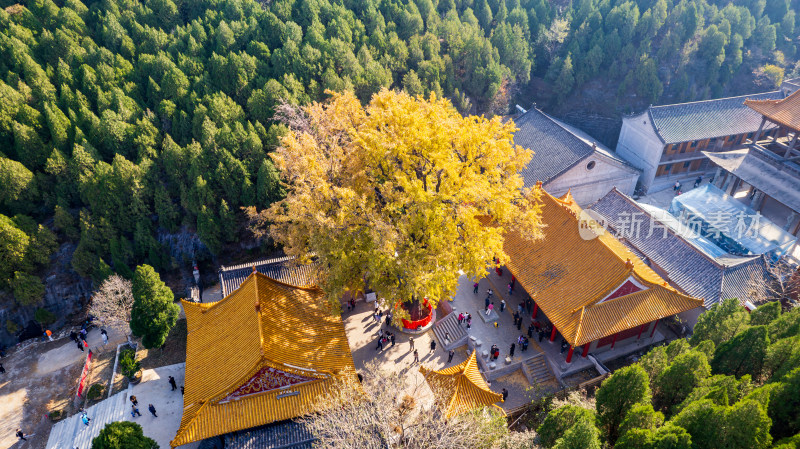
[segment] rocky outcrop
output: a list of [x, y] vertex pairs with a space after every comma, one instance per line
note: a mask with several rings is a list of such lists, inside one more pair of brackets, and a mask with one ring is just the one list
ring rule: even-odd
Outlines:
[[157, 239], [160, 244], [167, 248], [171, 258], [181, 264], [191, 263], [192, 260], [203, 260], [211, 257], [210, 252], [206, 246], [200, 239], [198, 235], [184, 226], [177, 233], [169, 233], [161, 227], [158, 231]]
[[[48, 327], [53, 330], [59, 329], [64, 326], [68, 317], [73, 314], [82, 310], [88, 302], [92, 291], [92, 280], [82, 278], [71, 268], [71, 259], [76, 246], [71, 243], [64, 243], [52, 257], [50, 265], [44, 274], [45, 294], [40, 305], [23, 307], [16, 305], [12, 295], [7, 292], [0, 301], [0, 346], [10, 346], [16, 344], [20, 337], [24, 339], [41, 334], [40, 325], [34, 321], [34, 315], [37, 309], [41, 307], [51, 312], [57, 317], [57, 321]], [[7, 320], [11, 320], [20, 327], [16, 335], [9, 334], [6, 325]]]

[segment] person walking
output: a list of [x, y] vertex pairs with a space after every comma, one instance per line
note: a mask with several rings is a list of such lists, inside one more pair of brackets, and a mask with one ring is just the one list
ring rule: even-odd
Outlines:
[[703, 176], [701, 175], [697, 177], [694, 183], [694, 188], [695, 188], [699, 187], [702, 182]]
[[445, 335], [445, 345], [449, 345], [450, 343], [450, 336], [449, 332], [446, 332]]
[[513, 357], [515, 352], [516, 344], [512, 342], [509, 353], [510, 357]]
[[380, 336], [378, 338], [378, 343], [376, 347], [376, 351], [382, 351], [383, 347], [383, 338], [384, 337]]
[[79, 336], [81, 340], [86, 341], [87, 335], [87, 331], [85, 328], [80, 330]]
[[490, 295], [485, 298], [485, 311], [489, 309], [488, 308], [491, 303]]
[[78, 336], [76, 332], [72, 331], [71, 332], [69, 335], [70, 339], [76, 342], [77, 342], [78, 338]]
[[448, 359], [448, 364], [452, 362], [455, 352], [455, 351], [451, 349], [449, 352]]
[[508, 295], [511, 296], [513, 293], [513, 287], [511, 283], [510, 282], [507, 286]]
[[524, 338], [522, 344], [522, 352], [524, 352], [528, 349], [529, 343], [529, 342], [528, 338]]
[[410, 351], [414, 350], [414, 341], [413, 337], [410, 337], [409, 340], [409, 345], [410, 345], [409, 349]]
[[533, 334], [535, 329], [535, 327], [533, 323], [531, 323], [528, 328], [527, 333], [527, 334], [529, 338], [533, 338]]
[[390, 338], [391, 346], [394, 347], [396, 342], [396, 338], [394, 333], [390, 333]]
[[458, 324], [461, 325], [464, 319], [464, 315], [463, 312], [460, 312], [457, 317]]
[[139, 410], [136, 405], [132, 404], [131, 407], [131, 414], [132, 418], [133, 418], [138, 415], [138, 416], [142, 416]]
[[173, 376], [169, 376], [168, 379], [168, 381], [171, 386], [171, 391], [175, 391], [177, 388], [176, 382]]
[[156, 411], [156, 409], [153, 404], [149, 404], [148, 407], [149, 412], [155, 417], [157, 418], [158, 417]]
[[520, 316], [522, 316], [524, 313], [524, 307], [522, 303], [518, 304], [517, 310]]
[[417, 350], [416, 349], [413, 351], [414, 363], [419, 363], [419, 355]]
[[501, 299], [500, 306], [500, 312], [502, 313], [504, 310], [506, 306], [506, 301], [503, 299]]
[[133, 406], [138, 406], [138, 401], [135, 395], [131, 395], [130, 398], [129, 398]]
[[479, 283], [477, 282], [475, 282], [473, 286], [473, 291], [476, 296], [478, 293], [479, 287]]
[[431, 339], [430, 348], [430, 353], [433, 353], [435, 351], [436, 345], [436, 341], [433, 339]]
[[487, 291], [488, 297], [489, 298], [491, 299], [493, 296], [493, 291], [490, 287]]
[[27, 441], [23, 432], [19, 427], [16, 431], [16, 435], [20, 440]]
[[505, 402], [507, 398], [509, 393], [507, 389], [505, 388], [504, 387], [501, 391], [502, 397], [503, 402]]
[[108, 342], [108, 336], [107, 332], [103, 327], [100, 331], [104, 347]]
[[50, 342], [54, 341], [52, 337], [52, 331], [50, 331], [49, 329], [45, 331], [45, 334], [48, 339]]
[[466, 321], [467, 325], [467, 330], [469, 330], [471, 328], [471, 324], [472, 320], [471, 315], [470, 317], [469, 313]]
[[521, 330], [522, 322], [523, 320], [521, 316], [518, 320], [517, 325], [517, 329], [520, 330]]
[[85, 351], [84, 348], [84, 344], [85, 342], [80, 339], [78, 339], [76, 343], [77, 343], [78, 348], [83, 352]]
[[89, 426], [89, 424], [91, 420], [85, 411], [82, 411], [81, 417], [81, 421], [82, 421], [84, 425]]
[[516, 325], [519, 318], [519, 316], [518, 312], [514, 312], [513, 315], [513, 325]]

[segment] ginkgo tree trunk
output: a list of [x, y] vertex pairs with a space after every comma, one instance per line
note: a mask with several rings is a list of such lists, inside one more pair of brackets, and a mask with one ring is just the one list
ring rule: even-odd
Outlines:
[[[345, 292], [363, 291], [365, 283], [377, 292], [385, 307], [426, 299], [434, 309], [439, 301], [454, 295], [461, 271], [473, 279], [484, 277], [495, 256], [504, 261], [503, 235], [511, 230], [530, 240], [541, 237], [540, 205], [537, 192], [524, 189], [519, 171], [531, 161], [532, 152], [513, 144], [514, 123], [474, 116], [462, 117], [447, 99], [412, 97], [404, 93], [382, 90], [364, 107], [351, 93], [332, 93], [328, 101], [303, 107], [281, 106], [277, 117], [290, 127], [280, 146], [271, 156], [282, 177], [288, 195], [265, 211], [247, 210], [253, 231], [259, 236], [269, 236], [282, 246], [287, 254], [306, 261], [313, 255], [320, 263], [319, 283], [335, 308]], [[394, 318], [407, 317], [407, 313], [399, 309]]]

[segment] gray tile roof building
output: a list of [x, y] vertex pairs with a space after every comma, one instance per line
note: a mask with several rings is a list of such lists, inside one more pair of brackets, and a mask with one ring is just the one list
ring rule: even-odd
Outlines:
[[305, 423], [288, 420], [260, 427], [232, 433], [224, 435], [224, 449], [312, 449], [315, 439], [310, 429]]
[[794, 162], [788, 161], [758, 146], [751, 146], [742, 149], [719, 153], [709, 152], [703, 152], [712, 162], [771, 197], [776, 199], [791, 209], [800, 212], [800, 165]]
[[315, 271], [318, 264], [301, 265], [295, 262], [293, 257], [282, 257], [256, 261], [228, 267], [220, 267], [219, 276], [223, 297], [227, 296], [239, 287], [250, 274], [255, 270], [278, 281], [297, 286], [307, 286], [316, 284], [316, 278]]
[[[626, 245], [636, 252], [645, 256], [644, 260], [660, 274], [665, 274], [668, 281], [687, 294], [704, 299], [704, 307], [708, 308], [723, 299], [736, 298], [743, 302], [750, 298], [751, 279], [765, 279], [767, 275], [765, 263], [762, 256], [742, 256], [726, 255], [714, 258], [704, 253], [698, 248], [672, 230], [660, 225], [658, 221], [647, 209], [641, 207], [631, 198], [614, 189], [596, 203], [590, 208], [604, 219], [606, 227]], [[621, 231], [622, 227], [626, 226], [623, 220], [630, 222], [632, 216], [640, 217], [638, 232]]]
[[[677, 104], [657, 106], [651, 106], [648, 110], [650, 121], [656, 133], [665, 144], [675, 143], [741, 134], [746, 134], [758, 130], [762, 116], [743, 104], [745, 99], [763, 100], [784, 98], [783, 92], [779, 91]], [[769, 125], [764, 129], [770, 129]]]
[[625, 165], [630, 166], [627, 162], [617, 157], [614, 153], [598, 144], [593, 145], [590, 136], [549, 116], [536, 108], [532, 108], [513, 120], [519, 129], [514, 136], [514, 143], [522, 147], [532, 149], [535, 153], [531, 162], [521, 171], [526, 187], [533, 187], [538, 180], [547, 183], [596, 152], [600, 153]]

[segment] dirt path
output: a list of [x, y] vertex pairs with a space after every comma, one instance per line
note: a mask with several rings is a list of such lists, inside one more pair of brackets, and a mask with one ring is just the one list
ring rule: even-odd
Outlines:
[[[78, 410], [74, 400], [77, 384], [87, 353], [79, 350], [76, 344], [67, 337], [63, 337], [52, 342], [48, 341], [30, 340], [18, 346], [6, 357], [0, 360], [6, 370], [6, 374], [0, 374], [0, 447], [5, 448], [43, 449], [46, 444], [51, 425], [47, 413], [52, 410], [65, 410], [69, 415]], [[122, 332], [109, 329], [109, 345], [103, 346], [99, 331], [95, 329], [89, 332], [87, 339], [91, 349], [98, 355], [115, 350], [118, 343], [126, 339]], [[16, 428], [21, 428], [25, 434], [34, 434], [27, 442], [19, 441], [15, 436]]]

